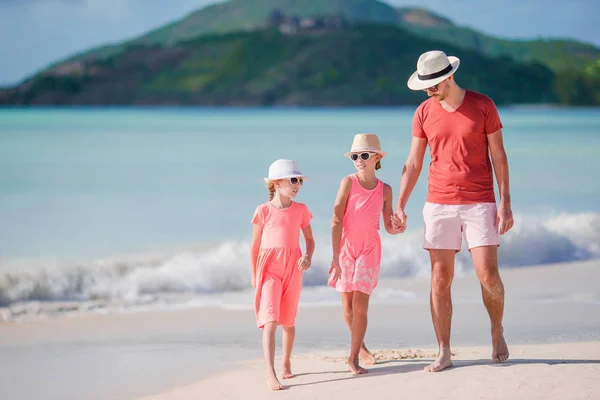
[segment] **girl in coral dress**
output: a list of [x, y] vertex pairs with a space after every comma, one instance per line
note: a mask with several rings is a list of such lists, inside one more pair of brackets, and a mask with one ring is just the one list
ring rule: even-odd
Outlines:
[[[310, 224], [312, 216], [306, 205], [293, 201], [306, 178], [300, 171], [296, 161], [280, 159], [272, 163], [269, 169], [269, 177], [265, 178], [270, 194], [270, 201], [260, 205], [256, 208], [252, 222], [254, 226], [251, 250], [251, 282], [255, 290], [255, 307], [257, 326], [263, 329], [263, 348], [267, 369], [267, 385], [273, 390], [280, 390], [284, 388], [278, 379], [274, 367], [275, 335], [278, 324], [282, 326], [283, 358], [283, 380], [294, 377], [291, 371], [290, 358], [295, 336], [295, 321], [302, 284], [302, 272], [310, 268], [315, 245]], [[299, 243], [300, 230], [305, 238], [306, 251], [303, 256]]]

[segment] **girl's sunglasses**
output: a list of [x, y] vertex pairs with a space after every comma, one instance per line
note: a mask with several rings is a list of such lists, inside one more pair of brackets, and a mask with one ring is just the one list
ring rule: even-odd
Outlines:
[[354, 153], [350, 154], [350, 157], [352, 161], [357, 161], [359, 157], [363, 160], [366, 161], [374, 154], [366, 152], [365, 152], [363, 153]]
[[295, 185], [299, 183], [301, 185], [303, 185], [303, 178], [291, 177], [293, 178], [289, 178], [290, 183], [293, 185]]

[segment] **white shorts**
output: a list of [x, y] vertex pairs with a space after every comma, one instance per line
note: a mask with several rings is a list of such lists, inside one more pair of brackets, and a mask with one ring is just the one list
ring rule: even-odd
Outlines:
[[482, 203], [459, 205], [453, 205], [437, 204], [426, 202], [423, 211], [425, 226], [423, 249], [444, 249], [460, 251], [463, 235], [469, 250], [475, 247], [486, 246], [499, 246], [500, 242], [497, 221], [497, 209], [495, 203]]

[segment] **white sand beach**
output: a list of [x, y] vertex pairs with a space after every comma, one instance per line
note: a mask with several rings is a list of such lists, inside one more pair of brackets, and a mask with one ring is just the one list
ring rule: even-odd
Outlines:
[[501, 365], [490, 364], [488, 347], [459, 347], [454, 350], [455, 360], [453, 368], [437, 374], [423, 372], [424, 368], [436, 353], [430, 350], [383, 350], [376, 353], [380, 363], [371, 368], [369, 374], [353, 377], [347, 370], [344, 356], [324, 358], [315, 354], [298, 356], [293, 361], [297, 377], [283, 382], [288, 388], [279, 392], [269, 392], [265, 384], [263, 363], [258, 361], [237, 364], [232, 371], [211, 376], [192, 384], [156, 395], [142, 398], [145, 400], [232, 399], [260, 399], [271, 398], [294, 399], [345, 399], [366, 398], [389, 399], [407, 398], [416, 399], [595, 399], [600, 397], [600, 386], [596, 383], [600, 373], [600, 342], [523, 345], [513, 346], [511, 360]]
[[256, 329], [252, 309], [227, 310], [221, 307], [211, 307], [164, 311], [101, 314], [91, 313], [14, 322], [0, 322], [0, 389], [3, 399], [242, 399], [285, 398], [316, 399], [357, 398], [374, 395], [378, 398], [459, 399], [501, 398], [548, 399], [600, 398], [597, 380], [600, 375], [600, 267], [599, 260], [585, 262], [502, 270], [506, 291], [505, 334], [511, 350], [510, 362], [494, 366], [490, 361], [489, 322], [481, 300], [478, 282], [472, 274], [456, 278], [454, 286], [453, 350], [456, 354], [454, 368], [437, 375], [421, 371], [435, 354], [435, 340], [427, 301], [429, 284], [427, 278], [384, 280], [376, 290], [382, 293], [411, 292], [416, 296], [400, 301], [392, 296], [390, 302], [381, 297], [371, 305], [366, 344], [381, 360], [366, 376], [352, 377], [343, 362], [349, 339], [339, 306], [300, 306], [293, 369], [298, 376], [286, 382], [290, 389], [272, 394], [265, 385], [260, 330]]

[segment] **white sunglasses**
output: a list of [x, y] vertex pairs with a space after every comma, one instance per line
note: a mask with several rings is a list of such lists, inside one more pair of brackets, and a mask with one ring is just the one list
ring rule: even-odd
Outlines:
[[364, 152], [362, 153], [354, 153], [350, 154], [350, 157], [352, 161], [357, 161], [359, 157], [363, 160], [366, 161], [373, 155], [377, 154], [375, 153]]

